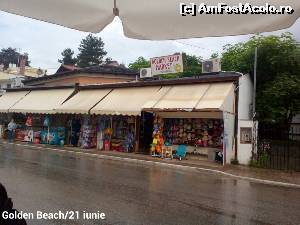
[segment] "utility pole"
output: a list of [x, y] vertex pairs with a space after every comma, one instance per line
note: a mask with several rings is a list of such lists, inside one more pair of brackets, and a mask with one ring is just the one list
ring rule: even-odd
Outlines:
[[253, 119], [255, 118], [256, 114], [256, 84], [257, 68], [257, 47], [255, 47], [254, 62], [254, 81], [253, 96]]
[[252, 111], [253, 109], [252, 116], [253, 123], [252, 132], [252, 154], [251, 158], [252, 160], [256, 159], [257, 145], [257, 133], [258, 125], [256, 121], [255, 122], [256, 110], [256, 86], [257, 68], [257, 47], [255, 47], [254, 62], [254, 70], [253, 74], [254, 78], [253, 77], [254, 82], [253, 89], [253, 103]]

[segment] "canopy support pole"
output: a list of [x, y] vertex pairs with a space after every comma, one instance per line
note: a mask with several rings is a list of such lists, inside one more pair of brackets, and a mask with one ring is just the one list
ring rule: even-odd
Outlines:
[[119, 9], [117, 7], [116, 0], [114, 0], [114, 4], [113, 13], [115, 16], [119, 16]]

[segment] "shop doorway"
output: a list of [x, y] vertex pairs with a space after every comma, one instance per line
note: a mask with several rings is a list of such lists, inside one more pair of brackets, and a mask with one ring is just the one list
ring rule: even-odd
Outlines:
[[140, 153], [149, 154], [150, 152], [150, 147], [153, 139], [152, 135], [153, 131], [153, 122], [154, 118], [153, 113], [147, 112], [142, 112], [141, 118], [140, 133], [140, 147], [139, 151]]

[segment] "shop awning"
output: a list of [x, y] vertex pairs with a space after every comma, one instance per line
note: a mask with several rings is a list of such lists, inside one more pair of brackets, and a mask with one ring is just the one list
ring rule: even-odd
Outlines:
[[152, 103], [152, 105], [148, 103], [144, 104], [144, 110], [163, 111], [202, 111], [206, 110], [223, 111], [227, 111], [234, 114], [234, 94], [233, 90], [234, 86], [233, 83], [216, 83], [214, 84], [200, 84], [190, 85], [174, 86], [168, 89], [162, 97], [157, 101]]
[[9, 109], [19, 101], [27, 94], [30, 92], [28, 91], [21, 91], [17, 92], [7, 92], [3, 95], [0, 98], [0, 112], [5, 113], [7, 113]]
[[214, 84], [211, 84], [194, 109], [197, 110], [216, 110], [225, 111], [230, 113], [234, 113], [234, 87], [233, 83], [218, 83]]
[[169, 89], [169, 91], [157, 102], [156, 103], [153, 108], [164, 109], [177, 109], [181, 110], [188, 109], [193, 109], [197, 104], [208, 88], [210, 84], [205, 84], [201, 85], [187, 85], [175, 86]]
[[108, 94], [113, 90], [111, 89], [105, 89], [101, 90], [83, 90], [78, 93], [54, 110], [59, 113], [65, 113], [84, 114], [88, 114], [90, 109], [92, 108], [99, 102]]
[[160, 86], [158, 87], [150, 87], [128, 88], [123, 88], [115, 89], [94, 107], [90, 111], [91, 114], [96, 114], [119, 115], [140, 115], [143, 107], [144, 103], [151, 100], [161, 88]]
[[74, 89], [53, 89], [51, 90], [34, 90], [32, 91], [23, 98], [12, 107], [9, 110], [9, 112], [30, 113], [48, 113], [50, 114], [55, 113], [54, 109], [59, 107], [74, 91]]

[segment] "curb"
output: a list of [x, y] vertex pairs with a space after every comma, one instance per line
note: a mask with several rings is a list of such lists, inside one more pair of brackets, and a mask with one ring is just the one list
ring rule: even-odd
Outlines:
[[300, 188], [300, 185], [298, 184], [289, 183], [277, 181], [267, 180], [256, 178], [244, 176], [237, 175], [230, 173], [218, 170], [199, 167], [190, 166], [184, 165], [180, 165], [167, 163], [152, 161], [141, 159], [135, 159], [126, 157], [112, 156], [98, 154], [86, 152], [79, 152], [77, 151], [46, 147], [30, 145], [15, 143], [2, 142], [0, 143], [19, 146], [50, 150], [60, 152], [64, 152], [87, 156], [95, 158], [106, 159], [116, 161], [120, 161], [133, 162], [137, 164], [145, 165], [145, 164], [153, 166], [162, 166], [170, 168], [177, 168], [177, 169], [193, 171], [200, 172], [202, 171], [209, 172], [230, 177], [237, 179], [247, 180], [253, 182], [271, 185], [287, 187], [294, 188]]

